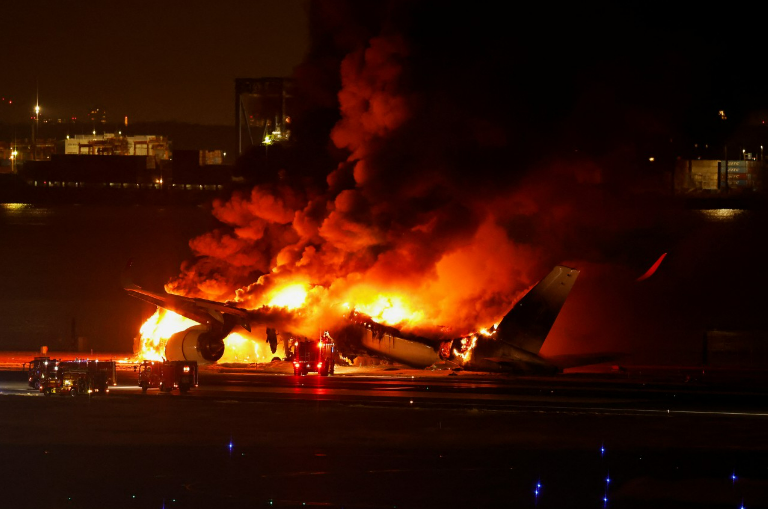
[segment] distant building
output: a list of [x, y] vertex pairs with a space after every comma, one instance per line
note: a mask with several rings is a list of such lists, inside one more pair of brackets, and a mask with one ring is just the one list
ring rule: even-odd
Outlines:
[[34, 141], [26, 138], [17, 140], [14, 142], [0, 142], [0, 156], [3, 166], [10, 165], [20, 165], [27, 161], [39, 160], [41, 161], [50, 160], [51, 156], [56, 153], [56, 139], [40, 138]]
[[765, 190], [764, 184], [767, 167], [764, 161], [750, 160], [695, 160], [679, 160], [675, 170], [675, 190], [679, 193], [695, 193], [752, 192]]
[[294, 80], [288, 78], [268, 77], [255, 79], [239, 78], [235, 80], [235, 119], [237, 134], [237, 147], [240, 155], [246, 147], [254, 145], [269, 145], [273, 143], [285, 143], [290, 141], [291, 129], [291, 115], [293, 110], [294, 90]]
[[127, 136], [106, 133], [101, 135], [78, 135], [64, 139], [64, 154], [77, 155], [103, 155], [148, 156], [160, 160], [169, 160], [171, 155], [167, 138], [155, 135], [145, 135]]
[[89, 120], [94, 124], [106, 124], [107, 120], [106, 111], [98, 107], [94, 107], [89, 111], [88, 116]]
[[172, 170], [172, 180], [174, 186], [191, 186], [196, 187], [208, 185], [225, 185], [231, 181], [231, 174], [230, 167], [222, 165], [222, 152], [217, 150], [212, 151], [200, 150], [175, 150], [171, 166]]

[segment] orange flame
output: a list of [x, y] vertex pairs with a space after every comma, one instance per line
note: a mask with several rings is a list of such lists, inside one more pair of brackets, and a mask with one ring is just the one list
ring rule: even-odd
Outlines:
[[497, 325], [495, 325], [490, 329], [482, 328], [466, 337], [461, 338], [460, 344], [461, 344], [459, 349], [454, 348], [453, 351], [454, 356], [463, 364], [465, 364], [471, 360], [475, 346], [476, 347], [479, 336], [491, 339], [495, 339], [495, 336]]
[[268, 305], [272, 307], [283, 307], [289, 309], [296, 309], [304, 305], [308, 292], [306, 285], [299, 283], [294, 283], [282, 287], [272, 294]]
[[135, 354], [137, 358], [143, 360], [156, 360], [160, 361], [164, 360], [165, 348], [168, 339], [174, 334], [181, 331], [198, 324], [197, 322], [162, 308], [158, 308], [154, 314], [144, 323], [140, 329], [140, 333], [141, 337], [139, 351]]
[[405, 303], [403, 298], [399, 296], [388, 297], [383, 295], [379, 295], [375, 302], [368, 306], [361, 306], [359, 309], [370, 316], [375, 320], [390, 325], [396, 325], [405, 322], [418, 322], [423, 317], [423, 313], [419, 311], [415, 312], [410, 310], [408, 305]]
[[[165, 346], [169, 338], [176, 333], [198, 324], [197, 322], [160, 307], [140, 328], [141, 338], [140, 347], [135, 356], [135, 360], [152, 360], [161, 361], [165, 360]], [[224, 340], [225, 347], [224, 356], [217, 362], [222, 363], [259, 363], [268, 362], [275, 356], [284, 357], [283, 346], [278, 344], [278, 351], [274, 354], [267, 348], [261, 347], [254, 338], [250, 338], [238, 333], [231, 333]]]
[[[422, 310], [416, 311], [411, 310], [414, 306], [409, 302], [407, 298], [401, 295], [388, 295], [375, 292], [363, 292], [363, 295], [358, 295], [350, 296], [352, 300], [357, 302], [353, 305], [344, 302], [343, 306], [347, 309], [351, 308], [368, 316], [375, 321], [386, 325], [403, 327], [414, 324], [417, 324], [424, 319], [424, 314]], [[360, 294], [359, 288], [357, 293]]]
[[259, 352], [259, 345], [255, 342], [237, 333], [232, 333], [224, 339], [225, 348], [223, 357], [217, 362], [222, 363], [254, 363], [260, 361]]
[[459, 349], [453, 348], [453, 354], [464, 363], [468, 362], [471, 358], [472, 353], [477, 343], [477, 334], [472, 334], [469, 336], [461, 339], [461, 346]]

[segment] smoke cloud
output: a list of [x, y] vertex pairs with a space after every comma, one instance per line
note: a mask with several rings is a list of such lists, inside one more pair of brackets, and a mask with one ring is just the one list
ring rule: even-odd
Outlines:
[[[310, 9], [314, 44], [296, 74], [304, 98], [303, 115], [297, 115], [298, 148], [327, 144], [337, 163], [325, 169], [323, 185], [277, 179], [213, 204], [213, 213], [223, 226], [189, 242], [195, 257], [167, 287], [168, 292], [233, 302], [254, 309], [268, 303], [271, 292], [298, 281], [310, 289], [302, 314], [305, 333], [316, 335], [331, 316], [338, 316], [342, 305], [365, 306], [383, 298], [393, 306], [402, 301], [410, 313], [401, 326], [412, 332], [453, 337], [499, 321], [512, 304], [556, 264], [565, 262], [583, 272], [547, 347], [547, 354], [617, 346], [604, 336], [619, 334], [635, 279], [667, 248], [671, 233], [658, 212], [665, 205], [657, 192], [664, 181], [656, 168], [639, 164], [640, 140], [667, 135], [670, 127], [649, 112], [640, 123], [621, 95], [608, 93], [590, 118], [592, 95], [581, 93], [587, 80], [584, 69], [597, 69], [609, 51], [588, 38], [560, 48], [530, 42], [531, 30], [512, 30], [492, 13], [481, 15], [432, 2], [333, 2], [312, 2]], [[589, 135], [606, 134], [600, 147]], [[592, 60], [583, 62], [580, 50], [591, 51]], [[580, 32], [557, 25], [566, 35]], [[608, 92], [621, 90], [608, 81]], [[609, 117], [614, 128], [604, 129]]]

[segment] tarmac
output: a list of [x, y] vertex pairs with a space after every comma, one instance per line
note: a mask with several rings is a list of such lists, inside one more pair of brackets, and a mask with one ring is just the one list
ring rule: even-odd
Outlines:
[[24, 371], [0, 371], [0, 470], [0, 506], [37, 508], [80, 507], [335, 507], [358, 508], [543, 507], [685, 508], [768, 507], [768, 439], [768, 401], [765, 387], [711, 386], [688, 382], [624, 378], [598, 374], [535, 378], [401, 369], [395, 366], [351, 370], [332, 377], [292, 377], [276, 363], [257, 369], [237, 365], [203, 370], [200, 387], [187, 395], [139, 392], [129, 365], [118, 371], [118, 386], [106, 397], [45, 397], [26, 387]]

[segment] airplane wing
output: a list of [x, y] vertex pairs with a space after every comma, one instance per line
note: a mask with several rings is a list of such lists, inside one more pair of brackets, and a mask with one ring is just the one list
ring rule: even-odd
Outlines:
[[131, 260], [127, 265], [122, 276], [122, 286], [129, 295], [154, 305], [174, 312], [180, 315], [203, 324], [212, 325], [212, 319], [230, 328], [236, 324], [251, 332], [251, 313], [247, 310], [225, 303], [217, 302], [204, 299], [185, 297], [166, 293], [162, 294], [146, 290], [133, 283], [130, 276]]

